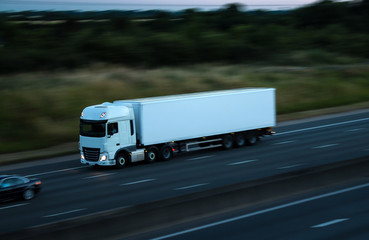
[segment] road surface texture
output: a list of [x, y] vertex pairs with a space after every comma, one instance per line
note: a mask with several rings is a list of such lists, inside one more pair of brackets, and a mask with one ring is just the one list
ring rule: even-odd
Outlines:
[[[132, 206], [209, 190], [234, 184], [241, 183], [337, 162], [369, 156], [369, 110], [361, 110], [344, 114], [326, 116], [300, 121], [283, 122], [276, 127], [277, 134], [263, 138], [255, 146], [236, 148], [226, 151], [217, 149], [181, 154], [174, 157], [172, 161], [149, 164], [136, 164], [125, 169], [103, 168], [97, 168], [80, 165], [79, 155], [72, 155], [40, 161], [4, 166], [0, 167], [1, 174], [16, 174], [40, 178], [43, 182], [43, 190], [36, 199], [25, 202], [9, 202], [0, 204], [0, 235], [40, 225], [116, 209], [128, 208]], [[350, 214], [324, 219], [315, 223], [311, 220], [319, 219], [312, 213], [301, 220], [312, 225], [317, 225], [331, 220], [353, 218]], [[277, 221], [276, 230], [283, 224], [270, 212], [271, 218]], [[308, 203], [306, 208], [318, 208], [314, 203]], [[289, 219], [294, 211], [282, 213]], [[257, 234], [260, 225], [255, 227], [253, 234]], [[299, 218], [298, 214], [307, 215], [298, 211], [294, 218]], [[352, 221], [344, 220], [344, 224], [348, 224]], [[257, 217], [261, 223], [263, 216]], [[319, 231], [319, 229], [309, 229], [309, 231]], [[294, 208], [305, 208], [301, 206], [295, 206]], [[350, 207], [355, 208], [356, 204]]]
[[181, 225], [142, 235], [133, 239], [151, 239], [155, 240], [172, 239], [180, 240], [181, 239], [239, 239], [268, 240], [281, 239], [285, 240], [306, 239], [324, 239], [347, 240], [345, 239], [360, 240], [369, 239], [368, 216], [369, 218], [369, 207], [367, 203], [369, 198], [369, 181], [358, 185], [346, 186], [325, 192], [315, 192], [315, 195], [305, 196], [298, 199], [291, 199], [282, 203], [274, 203], [264, 207], [243, 209], [204, 220]]

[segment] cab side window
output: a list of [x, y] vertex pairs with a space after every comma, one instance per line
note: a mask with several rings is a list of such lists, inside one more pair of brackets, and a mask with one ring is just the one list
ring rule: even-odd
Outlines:
[[115, 135], [113, 134], [118, 133], [118, 123], [109, 123], [108, 126], [108, 135]]
[[134, 134], [134, 129], [133, 120], [130, 120], [130, 124], [131, 136], [135, 135]]

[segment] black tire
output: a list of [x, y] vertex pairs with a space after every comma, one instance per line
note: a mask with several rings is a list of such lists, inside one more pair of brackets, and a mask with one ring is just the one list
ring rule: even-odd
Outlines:
[[116, 167], [119, 168], [123, 168], [127, 166], [129, 161], [128, 155], [125, 153], [121, 153], [117, 155], [116, 160]]
[[163, 145], [160, 150], [160, 160], [167, 161], [171, 159], [173, 155], [173, 152], [171, 147], [167, 145]]
[[145, 160], [148, 163], [152, 163], [158, 160], [158, 148], [154, 147], [149, 147], [151, 148], [148, 148], [146, 153]]
[[250, 146], [253, 145], [255, 145], [257, 143], [258, 139], [259, 139], [256, 131], [250, 131], [246, 133], [246, 144]]
[[241, 147], [245, 145], [246, 143], [246, 138], [244, 134], [242, 133], [236, 133], [234, 138], [234, 142], [236, 147]]
[[222, 144], [224, 149], [227, 150], [232, 148], [233, 146], [233, 139], [231, 135], [224, 135], [222, 138]]
[[28, 189], [24, 191], [22, 195], [23, 199], [26, 200], [30, 200], [34, 198], [35, 197], [35, 193], [34, 190], [30, 189]]

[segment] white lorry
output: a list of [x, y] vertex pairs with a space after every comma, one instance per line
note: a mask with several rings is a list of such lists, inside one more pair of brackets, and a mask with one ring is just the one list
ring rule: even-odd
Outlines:
[[129, 163], [141, 161], [153, 162], [157, 160], [168, 160], [172, 158], [174, 152], [185, 152], [215, 147], [221, 147], [228, 149], [245, 145], [252, 145], [256, 143], [260, 136], [271, 134], [276, 122], [275, 89], [271, 88], [246, 88], [239, 89], [177, 95], [117, 101], [86, 107], [81, 114], [80, 123], [80, 139], [79, 144], [82, 164], [108, 166], [124, 167]]

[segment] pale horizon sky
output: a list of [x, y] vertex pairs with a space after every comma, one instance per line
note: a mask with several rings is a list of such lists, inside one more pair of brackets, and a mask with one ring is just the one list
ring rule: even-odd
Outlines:
[[[159, 9], [165, 9], [167, 6], [183, 5], [183, 8], [189, 8], [199, 6], [222, 6], [229, 3], [239, 3], [245, 5], [247, 9], [254, 9], [263, 8], [271, 10], [277, 10], [296, 7], [317, 2], [317, 0], [0, 0], [0, 11], [13, 11], [36, 10], [80, 10], [84, 11], [93, 10], [146, 10], [155, 8], [157, 5]], [[179, 10], [180, 7], [170, 9], [168, 6], [169, 10]]]

